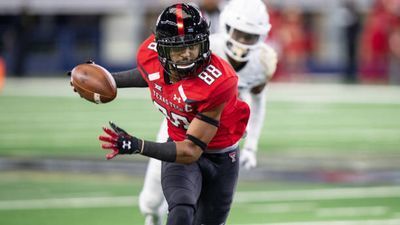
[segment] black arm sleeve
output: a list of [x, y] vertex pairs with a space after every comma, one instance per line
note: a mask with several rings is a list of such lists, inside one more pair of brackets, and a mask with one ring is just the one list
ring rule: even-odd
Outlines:
[[117, 88], [136, 87], [148, 87], [148, 83], [144, 80], [139, 71], [137, 68], [133, 68], [135, 69], [119, 72], [115, 72], [111, 73], [111, 74], [116, 82]]
[[150, 157], [161, 160], [162, 161], [171, 162], [175, 162], [177, 153], [176, 147], [176, 143], [175, 142], [171, 142], [159, 143], [148, 141], [143, 141], [144, 143], [140, 142], [143, 147], [141, 154]]

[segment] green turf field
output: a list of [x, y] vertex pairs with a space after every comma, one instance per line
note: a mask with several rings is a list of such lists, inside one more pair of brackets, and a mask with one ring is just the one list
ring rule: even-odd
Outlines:
[[[272, 84], [269, 91], [267, 115], [260, 143], [260, 168], [279, 165], [285, 169], [297, 172], [298, 168], [295, 162], [303, 157], [311, 157], [307, 164], [329, 167], [331, 158], [344, 163], [336, 165], [335, 170], [343, 166], [361, 174], [361, 182], [316, 182], [291, 176], [281, 180], [270, 179], [254, 181], [241, 180], [228, 224], [235, 225], [362, 225], [366, 224], [383, 225], [400, 225], [400, 180], [395, 176], [384, 181], [370, 183], [362, 177], [368, 168], [375, 168], [374, 172], [383, 172], [372, 176], [387, 176], [390, 172], [399, 173], [400, 143], [400, 87], [369, 87], [334, 85], [306, 85]], [[124, 90], [119, 93], [119, 98], [112, 103], [101, 105], [90, 104], [76, 96], [70, 89], [66, 79], [8, 79], [5, 88], [0, 94], [0, 159], [20, 159], [86, 159], [104, 161], [104, 153], [97, 139], [103, 125], [112, 120], [131, 133], [147, 139], [154, 139], [162, 117], [151, 104], [144, 90]], [[143, 219], [138, 211], [137, 198], [144, 177], [124, 174], [54, 171], [28, 171], [25, 167], [17, 170], [0, 169], [0, 225], [11, 225], [64, 225], [143, 224]], [[314, 161], [314, 156], [322, 156], [326, 161]], [[284, 157], [278, 163], [272, 160], [278, 156]], [[293, 161], [282, 160], [294, 155]], [[270, 170], [282, 170], [274, 167]], [[367, 164], [364, 157], [369, 159]], [[122, 162], [127, 160], [115, 159]]]
[[[0, 186], [0, 212], [1, 224], [14, 225], [82, 225], [113, 225], [143, 224], [143, 219], [140, 215], [137, 205], [137, 198], [141, 186], [142, 178], [107, 174], [84, 174], [24, 172], [2, 172]], [[272, 224], [293, 225], [344, 225], [359, 225], [372, 224], [376, 225], [399, 224], [400, 220], [400, 186], [353, 186], [301, 183], [274, 183], [262, 181], [249, 183], [240, 182], [228, 223], [234, 225], [268, 225]]]
[[[0, 98], [0, 155], [59, 156], [87, 156], [98, 157], [100, 153], [97, 137], [101, 132], [101, 127], [111, 120], [135, 135], [149, 139], [154, 139], [161, 120], [161, 114], [154, 108], [149, 100], [147, 92], [143, 90], [123, 90], [120, 98], [108, 104], [98, 105], [82, 100], [69, 89], [68, 84], [62, 85], [61, 79], [56, 84], [48, 82], [49, 87], [38, 88], [41, 82], [35, 81], [18, 85], [18, 81], [13, 81]], [[324, 90], [319, 92], [317, 88], [313, 94], [299, 88], [297, 92], [285, 93], [285, 87], [280, 87], [277, 92], [270, 91], [271, 99], [268, 103], [267, 117], [260, 141], [260, 150], [266, 152], [351, 152], [399, 152], [400, 142], [400, 91], [396, 88], [379, 99], [370, 99], [366, 88], [362, 94], [356, 92], [360, 97], [351, 101], [353, 92], [349, 89], [332, 91], [331, 95], [336, 97], [340, 93], [342, 99], [331, 101]], [[327, 97], [328, 101], [307, 101], [319, 95]], [[280, 91], [285, 94], [286, 98], [279, 98]], [[290, 101], [291, 97], [298, 100]], [[309, 97], [300, 95], [309, 94]], [[294, 89], [289, 86], [288, 90]]]

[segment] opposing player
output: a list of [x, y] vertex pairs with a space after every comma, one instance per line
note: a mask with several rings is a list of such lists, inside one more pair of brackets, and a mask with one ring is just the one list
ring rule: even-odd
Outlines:
[[277, 54], [265, 41], [270, 30], [271, 26], [267, 9], [262, 0], [231, 0], [220, 15], [221, 32], [211, 36], [210, 40], [212, 52], [227, 60], [233, 67], [239, 76], [239, 82], [238, 86], [239, 90], [240, 98], [244, 100], [250, 105], [251, 113], [246, 136], [241, 155], [240, 161], [242, 166], [247, 169], [253, 168], [257, 165], [256, 154], [258, 147], [258, 143], [264, 121], [266, 105], [266, 86], [268, 82], [273, 76], [276, 70], [277, 62]]
[[[256, 154], [258, 147], [258, 143], [265, 115], [265, 110], [266, 86], [268, 82], [272, 77], [276, 69], [277, 59], [277, 55], [273, 49], [264, 42], [271, 27], [269, 22], [269, 18], [265, 4], [260, 0], [231, 0], [226, 6], [222, 12], [220, 18], [220, 33], [214, 34], [210, 36], [210, 44], [212, 52], [228, 61], [239, 75], [239, 87], [240, 97], [250, 104], [251, 112], [250, 120], [247, 130], [247, 134], [241, 154], [240, 161], [243, 168], [250, 169], [257, 165]], [[139, 205], [142, 212], [146, 217], [145, 225], [161, 225], [162, 217], [166, 214], [164, 197], [160, 185], [160, 180], [161, 162], [155, 159], [150, 159], [147, 170], [144, 185], [141, 193], [139, 197]], [[164, 121], [157, 136], [157, 141], [162, 142], [167, 139], [167, 132], [166, 121]]]
[[159, 143], [143, 140], [131, 135], [110, 121], [111, 128], [103, 127], [105, 133], [98, 138], [103, 141], [102, 148], [113, 151], [106, 156], [111, 159], [119, 154], [139, 154], [158, 159], [162, 161], [161, 182], [163, 191], [168, 203], [169, 214], [167, 220], [167, 225], [176, 225], [225, 224], [230, 208], [237, 180], [239, 167], [239, 147], [238, 142], [244, 133], [249, 117], [249, 108], [247, 104], [239, 100], [237, 89], [238, 78], [235, 72], [228, 63], [211, 53], [209, 46], [209, 30], [208, 25], [198, 9], [191, 5], [185, 4], [175, 4], [165, 9], [157, 20], [155, 36], [151, 36], [141, 44], [137, 54], [137, 60], [138, 68], [128, 71], [112, 74], [116, 81], [117, 87], [148, 87], [155, 107], [163, 113], [168, 121], [169, 142]]

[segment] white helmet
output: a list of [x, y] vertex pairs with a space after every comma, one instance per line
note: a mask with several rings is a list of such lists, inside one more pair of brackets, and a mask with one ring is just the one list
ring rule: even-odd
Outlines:
[[[258, 46], [266, 37], [271, 28], [269, 17], [266, 6], [262, 0], [230, 0], [221, 13], [220, 18], [220, 30], [225, 34], [226, 42], [225, 51], [227, 55], [237, 61], [248, 61], [250, 51]], [[249, 41], [252, 43], [244, 43], [239, 40], [236, 33], [247, 35], [249, 38], [253, 37], [253, 41]]]

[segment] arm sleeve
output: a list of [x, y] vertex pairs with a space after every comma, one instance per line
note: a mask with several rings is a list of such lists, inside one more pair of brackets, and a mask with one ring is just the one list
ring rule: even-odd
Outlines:
[[203, 112], [208, 111], [222, 104], [223, 103], [228, 101], [237, 94], [237, 79], [236, 77], [232, 77], [221, 84], [215, 88], [205, 102], [199, 106], [198, 110], [199, 112]]
[[133, 68], [135, 69], [119, 72], [115, 72], [111, 73], [115, 81], [118, 88], [137, 87], [148, 87], [148, 83], [144, 80], [139, 71], [137, 68]]
[[258, 147], [258, 143], [262, 129], [262, 128], [264, 124], [266, 100], [266, 87], [261, 93], [257, 94], [255, 94], [247, 93], [250, 98], [251, 99], [249, 103], [250, 107], [250, 117], [249, 122], [247, 128], [247, 136], [245, 140], [243, 148], [247, 149], [251, 149], [249, 150], [257, 151]]

